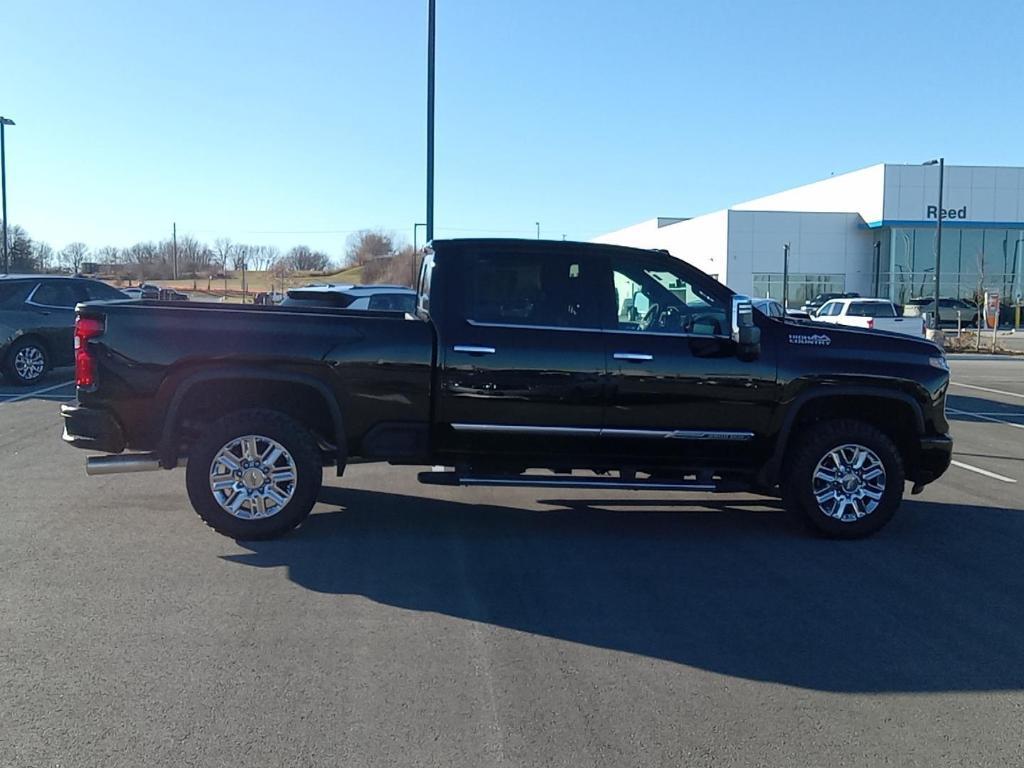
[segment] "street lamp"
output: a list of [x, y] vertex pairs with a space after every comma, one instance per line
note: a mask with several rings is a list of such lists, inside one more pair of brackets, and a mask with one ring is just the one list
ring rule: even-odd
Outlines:
[[540, 237], [540, 222], [538, 221], [539, 222], [535, 222], [536, 228], [536, 237], [539, 241]]
[[2, 229], [2, 250], [3, 270], [5, 274], [9, 271], [8, 252], [8, 227], [6, 181], [6, 171], [4, 133], [5, 127], [15, 125], [13, 120], [0, 116], [0, 197], [2, 197]]
[[939, 180], [936, 237], [935, 287], [934, 300], [934, 311], [933, 328], [938, 330], [939, 324], [940, 280], [941, 247], [943, 208], [944, 158], [939, 157], [922, 164], [926, 166], [938, 164], [939, 168]]

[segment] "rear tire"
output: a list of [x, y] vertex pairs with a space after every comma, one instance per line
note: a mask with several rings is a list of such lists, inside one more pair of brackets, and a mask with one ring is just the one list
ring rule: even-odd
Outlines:
[[870, 424], [850, 419], [840, 419], [813, 424], [799, 435], [784, 468], [783, 499], [787, 511], [797, 520], [817, 533], [831, 538], [852, 539], [872, 535], [889, 522], [902, 501], [905, 479], [902, 459], [896, 446], [888, 436]]
[[307, 517], [315, 503], [322, 483], [322, 463], [317, 444], [309, 430], [281, 412], [253, 408], [229, 414], [211, 424], [194, 444], [189, 452], [186, 474], [187, 491], [194, 509], [207, 524], [220, 533], [235, 539], [250, 540], [275, 538], [298, 526]]
[[3, 367], [4, 376], [12, 383], [22, 386], [30, 386], [39, 382], [50, 368], [50, 360], [47, 351], [42, 343], [32, 338], [22, 338], [11, 345], [4, 360]]

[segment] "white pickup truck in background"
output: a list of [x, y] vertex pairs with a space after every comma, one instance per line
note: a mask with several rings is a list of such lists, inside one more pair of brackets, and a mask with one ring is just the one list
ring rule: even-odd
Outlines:
[[884, 330], [917, 337], [924, 337], [926, 333], [924, 317], [899, 317], [894, 306], [890, 300], [867, 298], [844, 298], [832, 300], [823, 305], [817, 314], [812, 317], [814, 321], [862, 328]]

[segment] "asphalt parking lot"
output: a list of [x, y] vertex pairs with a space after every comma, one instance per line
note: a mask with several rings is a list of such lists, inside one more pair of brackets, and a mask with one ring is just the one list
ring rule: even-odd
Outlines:
[[53, 373], [36, 394], [0, 388], [0, 691], [0, 766], [512, 766], [795, 765], [872, 766], [1014, 765], [1024, 761], [1024, 568], [1024, 359], [954, 359], [950, 409], [958, 462], [941, 481], [908, 500], [891, 525], [869, 541], [837, 542], [809, 538], [788, 526], [775, 501], [754, 497], [423, 487], [412, 470], [370, 465], [351, 467], [341, 485], [330, 475], [316, 512], [298, 532], [278, 542], [234, 543], [205, 528], [188, 506], [180, 471], [87, 478], [82, 453], [61, 445], [57, 401], [73, 396], [65, 372]]

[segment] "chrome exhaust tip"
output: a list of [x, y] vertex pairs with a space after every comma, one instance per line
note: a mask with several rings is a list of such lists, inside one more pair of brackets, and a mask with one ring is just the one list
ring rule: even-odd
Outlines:
[[158, 456], [154, 453], [140, 453], [136, 454], [111, 455], [86, 458], [86, 474], [93, 476], [121, 473], [154, 471], [161, 469]]

